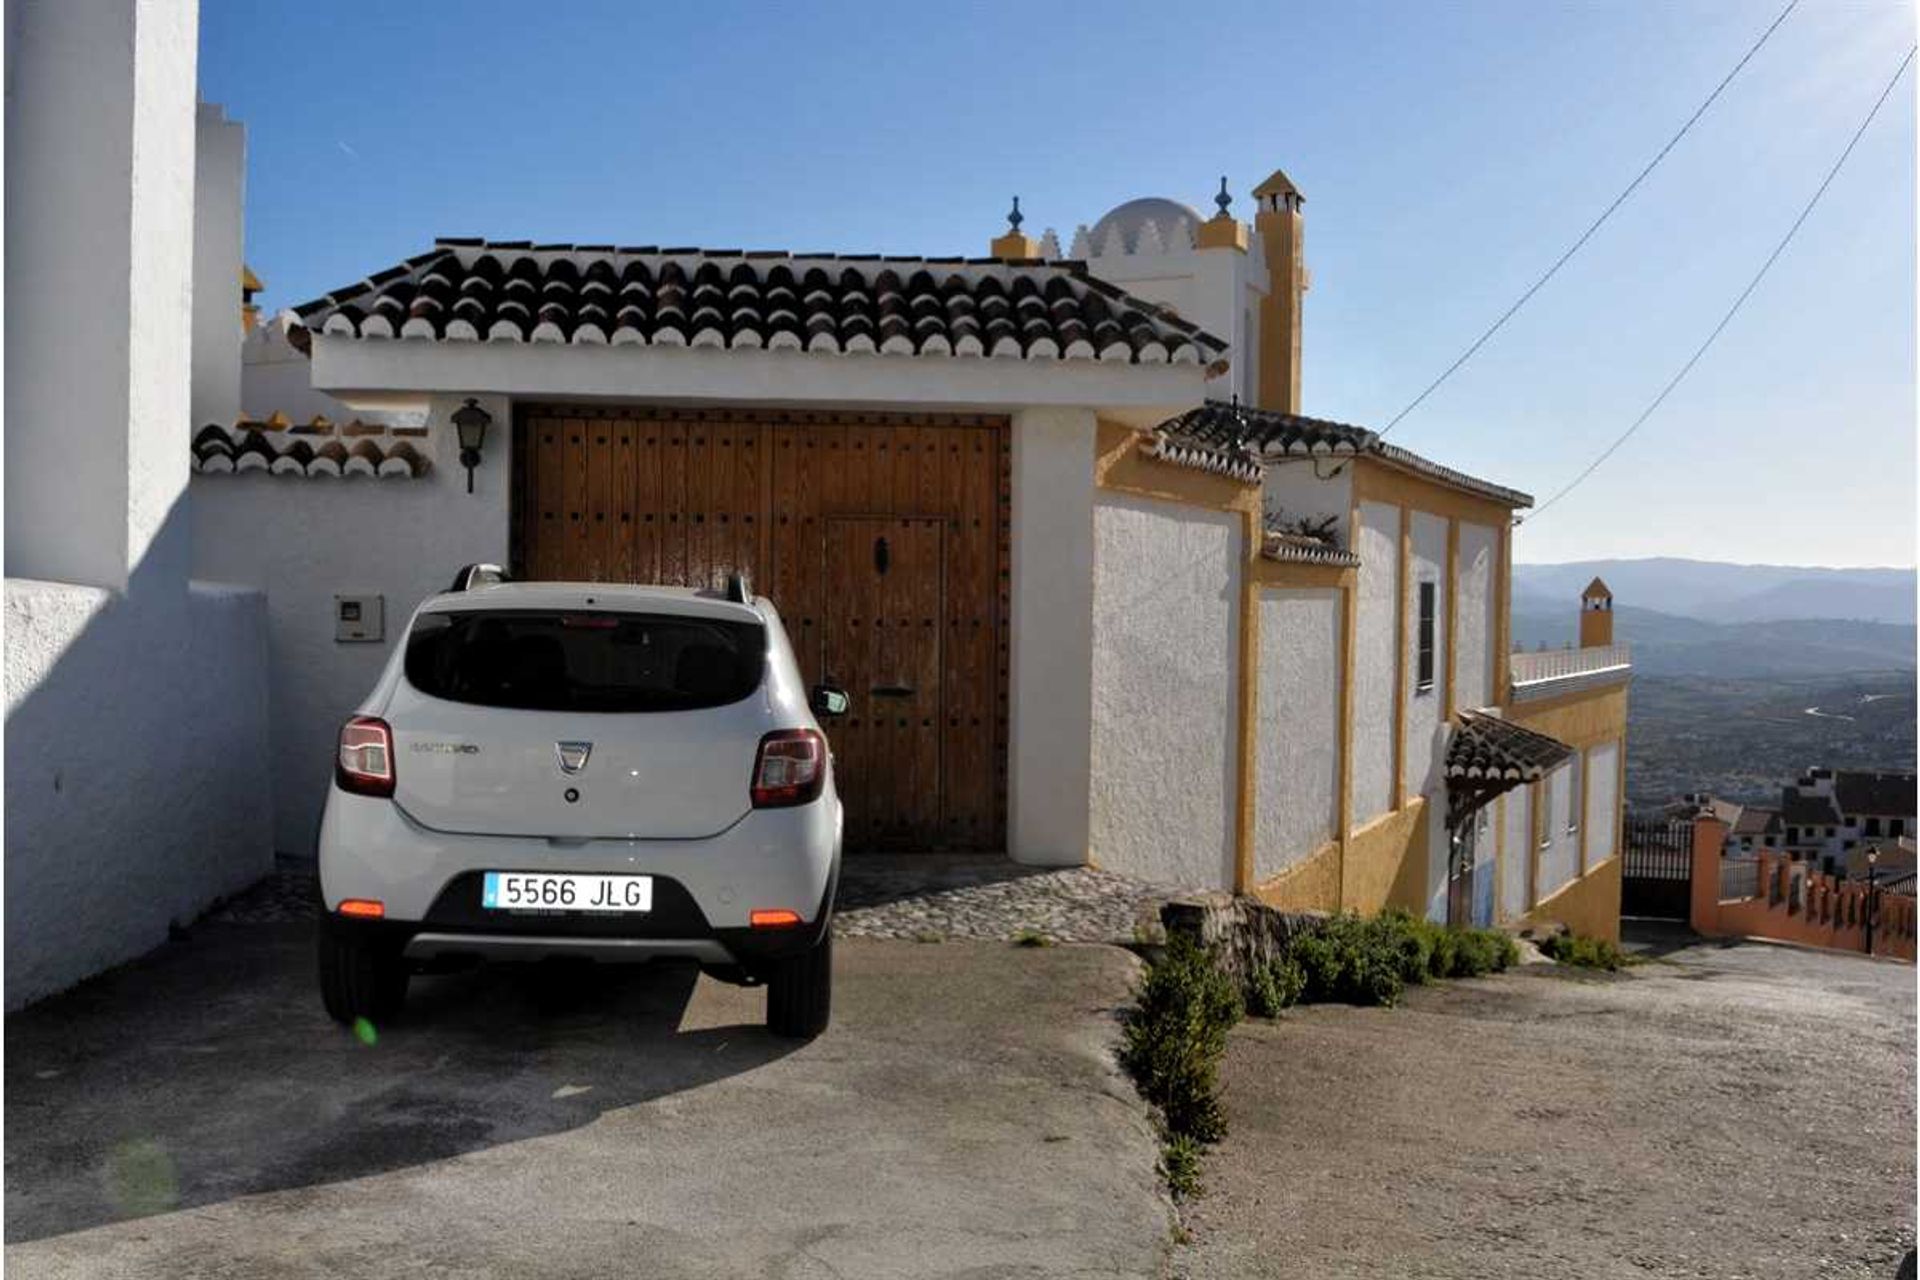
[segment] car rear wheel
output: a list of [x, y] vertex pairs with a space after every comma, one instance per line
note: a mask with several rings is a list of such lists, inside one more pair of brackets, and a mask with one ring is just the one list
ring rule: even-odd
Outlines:
[[832, 935], [830, 925], [815, 946], [801, 954], [779, 962], [768, 975], [767, 1025], [774, 1034], [794, 1038], [811, 1038], [825, 1032], [830, 1020], [832, 981]]
[[323, 1003], [330, 1017], [343, 1024], [351, 1024], [363, 1017], [376, 1024], [392, 1019], [403, 1005], [409, 980], [408, 968], [397, 947], [344, 926], [333, 916], [321, 917], [318, 945], [318, 972]]

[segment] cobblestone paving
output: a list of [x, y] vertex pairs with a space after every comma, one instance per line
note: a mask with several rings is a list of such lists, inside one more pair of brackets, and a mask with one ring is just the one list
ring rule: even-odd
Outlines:
[[844, 860], [835, 929], [839, 936], [915, 939], [943, 937], [995, 940], [1037, 934], [1058, 942], [1131, 942], [1140, 928], [1157, 928], [1158, 905], [1176, 892], [1114, 873], [1082, 867], [1050, 869], [1021, 866], [1000, 856], [906, 855], [850, 855]]
[[[1056, 942], [1130, 942], [1142, 929], [1157, 929], [1158, 906], [1177, 891], [1092, 868], [1031, 868], [991, 855], [863, 854], [844, 858], [834, 931], [840, 936], [928, 940], [935, 938], [1006, 940], [1034, 934]], [[271, 876], [208, 912], [206, 920], [254, 925], [312, 918], [318, 895], [311, 864], [283, 861]]]

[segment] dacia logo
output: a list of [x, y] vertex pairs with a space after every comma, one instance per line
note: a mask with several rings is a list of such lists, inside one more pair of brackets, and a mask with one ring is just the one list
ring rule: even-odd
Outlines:
[[573, 775], [580, 773], [588, 762], [592, 748], [592, 742], [570, 741], [561, 741], [554, 744], [559, 767], [564, 774]]

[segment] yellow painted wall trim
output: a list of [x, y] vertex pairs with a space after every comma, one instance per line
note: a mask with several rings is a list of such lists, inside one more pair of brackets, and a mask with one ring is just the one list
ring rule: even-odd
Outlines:
[[1432, 808], [1424, 797], [1417, 797], [1401, 808], [1372, 820], [1349, 835], [1342, 868], [1342, 908], [1370, 915], [1387, 906], [1400, 906], [1424, 916], [1427, 888], [1427, 834]]
[[1514, 723], [1547, 735], [1580, 750], [1625, 737], [1627, 723], [1627, 687], [1623, 684], [1580, 690], [1560, 697], [1512, 704], [1506, 708], [1506, 718]]
[[1299, 862], [1277, 875], [1251, 887], [1252, 895], [1268, 905], [1287, 910], [1315, 910], [1332, 912], [1340, 909], [1341, 841], [1328, 841]]
[[[1355, 687], [1354, 664], [1357, 642], [1358, 577], [1357, 572], [1343, 586], [1342, 611], [1342, 665], [1340, 675], [1340, 720], [1341, 730], [1338, 783], [1337, 834], [1340, 850], [1336, 905], [1343, 906], [1347, 902], [1346, 873], [1351, 847], [1353, 813], [1352, 796]], [[1358, 550], [1362, 517], [1358, 499], [1350, 497], [1348, 516], [1349, 546]]]
[[1243, 552], [1239, 575], [1240, 580], [1238, 770], [1235, 889], [1241, 893], [1251, 889], [1255, 862], [1255, 814], [1257, 773], [1258, 693], [1260, 638], [1260, 584], [1254, 567], [1259, 560], [1263, 516], [1255, 489], [1256, 502], [1251, 510], [1242, 510]]
[[1128, 426], [1102, 419], [1098, 422], [1095, 451], [1095, 481], [1100, 488], [1158, 500], [1205, 507], [1217, 510], [1260, 513], [1261, 505], [1260, 485], [1185, 467], [1143, 454], [1139, 446], [1147, 435]]
[[1261, 554], [1252, 561], [1251, 572], [1258, 585], [1269, 588], [1318, 589], [1350, 589], [1356, 579], [1357, 571], [1352, 567], [1271, 560]]
[[1617, 942], [1620, 934], [1621, 859], [1616, 856], [1606, 860], [1535, 906], [1518, 922], [1522, 925], [1564, 924], [1575, 933]]
[[1490, 696], [1495, 706], [1505, 706], [1511, 697], [1511, 625], [1512, 529], [1510, 520], [1504, 519], [1497, 525], [1496, 598], [1496, 618], [1494, 635], [1491, 639], [1494, 647], [1494, 676]]
[[1404, 470], [1377, 455], [1361, 454], [1354, 459], [1353, 488], [1359, 500], [1412, 506], [1435, 515], [1498, 527], [1510, 524], [1513, 510], [1499, 501], [1461, 490], [1434, 478]]

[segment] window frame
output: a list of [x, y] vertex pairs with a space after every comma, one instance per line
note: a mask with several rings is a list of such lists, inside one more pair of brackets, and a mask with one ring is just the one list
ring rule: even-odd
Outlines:
[[1431, 694], [1435, 688], [1437, 672], [1437, 632], [1438, 582], [1431, 578], [1421, 578], [1416, 585], [1415, 670], [1415, 695]]

